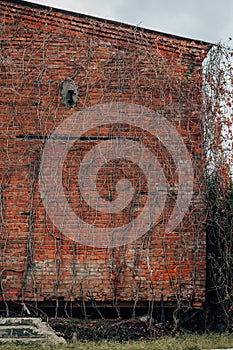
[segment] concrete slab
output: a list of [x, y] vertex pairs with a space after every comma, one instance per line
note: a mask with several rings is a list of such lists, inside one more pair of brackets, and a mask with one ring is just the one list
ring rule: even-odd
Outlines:
[[19, 344], [37, 343], [42, 344], [53, 345], [66, 344], [65, 339], [57, 335], [49, 325], [40, 318], [25, 318], [0, 318], [0, 344], [3, 344], [11, 342]]

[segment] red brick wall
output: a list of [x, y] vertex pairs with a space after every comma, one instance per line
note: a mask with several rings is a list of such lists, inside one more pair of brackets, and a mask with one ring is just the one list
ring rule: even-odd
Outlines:
[[[19, 300], [34, 301], [53, 300], [63, 297], [66, 301], [93, 298], [97, 301], [160, 300], [162, 294], [165, 300], [185, 300], [196, 303], [205, 301], [205, 233], [203, 227], [204, 220], [203, 137], [201, 103], [202, 63], [211, 45], [108, 21], [93, 18], [10, 1], [1, 1], [0, 8], [1, 22], [0, 38], [1, 42], [0, 149], [0, 173], [1, 195], [0, 207], [1, 229], [1, 298], [7, 300]], [[50, 135], [60, 123], [75, 113], [89, 107], [108, 102], [118, 102], [131, 103], [147, 107], [164, 117], [175, 127], [182, 137], [192, 159], [194, 171], [194, 187], [193, 196], [188, 212], [176, 229], [169, 233], [164, 233], [164, 223], [174, 207], [175, 199], [167, 199], [160, 224], [132, 243], [110, 249], [87, 246], [70, 239], [55, 227], [46, 213], [38, 186], [38, 177], [41, 158], [46, 137]], [[64, 184], [72, 206], [78, 214], [80, 208], [91, 223], [93, 214], [82, 200], [76, 188], [75, 172], [84, 154], [101, 140], [76, 142], [68, 154], [64, 168]], [[137, 128], [120, 130], [105, 126], [91, 131], [88, 135], [139, 137], [155, 153], [163, 167], [167, 179], [177, 184], [177, 173], [173, 174], [174, 163], [166, 148], [156, 139]], [[122, 172], [131, 172], [130, 178], [134, 186], [138, 186], [143, 195], [139, 197], [137, 210], [145, 204], [147, 187], [145, 179], [137, 167], [132, 170], [122, 160], [113, 166], [113, 171], [107, 174], [107, 169], [102, 168], [97, 185], [103, 196], [108, 194], [109, 184], [122, 177]], [[61, 84], [67, 78], [72, 78], [78, 90], [77, 107], [67, 108], [61, 101]], [[136, 214], [128, 211], [119, 217], [98, 213], [98, 225], [109, 226], [131, 219]], [[137, 176], [141, 179], [138, 185]]]

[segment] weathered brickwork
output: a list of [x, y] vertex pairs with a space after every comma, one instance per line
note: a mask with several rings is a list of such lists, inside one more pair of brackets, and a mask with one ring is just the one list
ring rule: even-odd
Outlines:
[[[0, 34], [1, 47], [0, 56], [1, 87], [0, 102], [0, 171], [1, 197], [0, 206], [1, 240], [1, 299], [8, 301], [38, 301], [63, 299], [68, 301], [83, 300], [110, 301], [129, 301], [160, 300], [162, 295], [165, 300], [186, 301], [197, 305], [205, 300], [205, 235], [203, 224], [205, 220], [203, 195], [205, 190], [204, 181], [204, 162], [201, 96], [202, 76], [202, 62], [211, 46], [207, 43], [181, 38], [122, 24], [21, 2], [3, 0], [0, 4], [1, 29]], [[107, 102], [122, 102], [145, 106], [168, 119], [181, 135], [192, 159], [194, 171], [194, 185], [193, 196], [188, 212], [176, 229], [169, 233], [164, 234], [164, 224], [171, 213], [177, 194], [167, 199], [164, 211], [159, 223], [139, 239], [127, 245], [110, 249], [86, 246], [71, 240], [55, 227], [46, 213], [38, 187], [38, 177], [43, 147], [47, 138], [62, 121], [84, 108]], [[144, 205], [147, 197], [147, 180], [137, 166], [133, 167], [122, 159], [113, 164], [108, 164], [98, 173], [97, 186], [99, 192], [106, 200], [115, 195], [116, 183], [125, 173], [139, 194], [133, 212], [128, 207], [123, 214], [97, 213], [88, 207], [77, 188], [77, 169], [84, 155], [94, 146], [102, 141], [97, 137], [126, 137], [141, 140], [158, 158], [168, 181], [178, 184], [177, 174], [172, 157], [158, 139], [142, 130], [121, 125], [106, 125], [86, 133], [84, 140], [76, 141], [68, 153], [64, 167], [63, 181], [66, 195], [75, 213], [88, 222], [103, 227], [113, 227], [130, 221]], [[66, 105], [61, 97], [62, 84], [69, 77], [77, 88], [77, 102], [72, 106]], [[90, 141], [87, 137], [95, 135]]]

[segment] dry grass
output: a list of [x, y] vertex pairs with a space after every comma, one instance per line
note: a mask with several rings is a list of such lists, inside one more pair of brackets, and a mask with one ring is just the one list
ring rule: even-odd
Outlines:
[[48, 347], [41, 347], [37, 345], [23, 346], [8, 345], [4, 345], [0, 346], [0, 350], [43, 350], [55, 349], [58, 350], [127, 350], [192, 350], [215, 349], [213, 348], [224, 349], [233, 347], [233, 334], [225, 333], [223, 334], [212, 334], [198, 335], [188, 334], [176, 337], [164, 337], [157, 340], [147, 341], [133, 341], [125, 342], [121, 343], [112, 341], [90, 342], [91, 341], [83, 342], [79, 342], [76, 344], [71, 344], [66, 346]]

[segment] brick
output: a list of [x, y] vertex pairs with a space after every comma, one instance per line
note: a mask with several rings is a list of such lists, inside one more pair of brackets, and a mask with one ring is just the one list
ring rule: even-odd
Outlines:
[[[4, 93], [0, 95], [0, 125], [1, 239], [2, 299], [13, 300], [54, 300], [60, 295], [66, 300], [88, 300], [91, 294], [98, 301], [113, 301], [116, 294], [119, 301], [133, 301], [136, 294], [139, 301], [152, 300], [170, 300], [175, 295], [199, 305], [205, 301], [205, 233], [203, 224], [205, 219], [203, 194], [205, 190], [201, 87], [202, 81], [201, 65], [210, 48], [210, 44], [78, 14], [69, 14], [61, 10], [39, 7], [22, 2], [2, 0], [0, 4], [1, 25], [1, 88]], [[183, 220], [173, 232], [164, 234], [164, 225], [171, 213], [176, 199], [167, 200], [161, 219], [161, 223], [139, 238], [126, 246], [110, 249], [89, 247], [73, 241], [63, 234], [53, 225], [44, 208], [38, 186], [38, 174], [44, 141], [62, 121], [87, 107], [106, 102], [124, 102], [145, 106], [166, 117], [178, 131], [191, 155], [194, 169], [194, 191], [189, 210]], [[122, 214], [97, 213], [84, 202], [78, 189], [77, 169], [86, 153], [101, 141], [78, 140], [73, 146], [67, 156], [63, 169], [63, 182], [66, 187], [65, 193], [75, 213], [91, 224], [94, 222], [101, 227], [113, 227], [129, 221], [140, 212], [147, 200], [147, 187], [145, 176], [138, 181], [138, 169], [120, 160], [112, 172], [111, 163], [102, 168], [98, 175], [97, 188], [101, 196], [114, 195], [114, 185], [126, 173], [134, 186], [144, 194], [138, 195], [134, 210], [130, 207]], [[104, 126], [88, 131], [85, 136], [120, 137], [137, 138], [157, 156], [167, 180], [177, 186], [178, 180], [173, 159], [164, 145], [155, 137], [137, 127]], [[72, 110], [61, 104], [60, 85], [65, 78], [72, 78], [78, 89], [78, 103]], [[193, 287], [193, 296], [188, 295], [185, 285]]]

